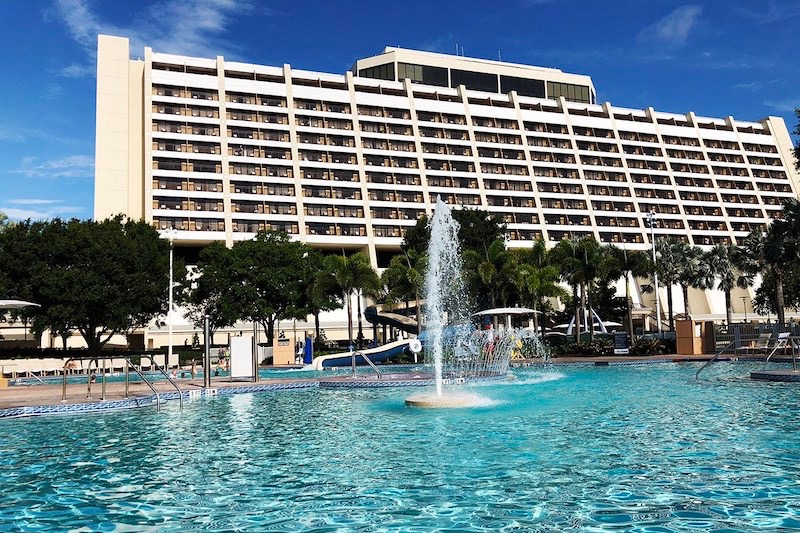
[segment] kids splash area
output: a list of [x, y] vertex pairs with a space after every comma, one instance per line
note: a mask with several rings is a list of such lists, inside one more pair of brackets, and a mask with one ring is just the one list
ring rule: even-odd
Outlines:
[[[352, 369], [320, 370], [324, 365], [282, 373], [292, 379], [265, 377], [264, 383], [163, 393], [157, 410], [145, 401], [142, 408], [0, 419], [0, 531], [498, 532], [525, 531], [746, 532], [800, 529], [800, 446], [796, 383], [752, 381], [749, 374], [764, 365], [753, 362], [720, 362], [702, 370], [700, 362], [643, 361], [554, 364], [533, 332], [511, 328], [482, 330], [469, 323], [469, 307], [458, 282], [458, 252], [452, 249], [454, 224], [442, 203], [434, 216], [429, 258], [437, 275], [426, 279], [426, 330], [406, 347], [424, 358], [421, 363], [383, 372], [371, 363], [368, 353], [351, 353]], [[509, 362], [521, 351], [537, 356], [531, 366], [512, 367]], [[164, 375], [162, 391], [173, 381]]]

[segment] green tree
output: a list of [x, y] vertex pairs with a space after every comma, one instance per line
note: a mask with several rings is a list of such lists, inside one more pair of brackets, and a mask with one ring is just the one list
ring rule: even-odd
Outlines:
[[534, 315], [535, 327], [540, 328], [543, 337], [546, 331], [547, 315], [552, 310], [547, 298], [567, 298], [568, 292], [559, 284], [560, 274], [558, 267], [552, 264], [545, 242], [541, 239], [537, 239], [530, 250], [514, 250], [514, 254], [518, 256], [515, 262], [517, 272], [512, 277], [512, 281], [518, 288], [522, 302], [536, 311]]
[[326, 311], [332, 311], [341, 307], [341, 301], [339, 295], [326, 292], [317, 274], [322, 271], [324, 267], [324, 257], [318, 250], [311, 250], [308, 254], [305, 261], [303, 273], [306, 289], [305, 310], [314, 317], [315, 327], [315, 341], [319, 341], [321, 334], [319, 317], [321, 312]]
[[672, 291], [672, 287], [679, 283], [681, 274], [683, 270], [684, 257], [689, 254], [689, 245], [681, 241], [667, 238], [658, 238], [656, 241], [656, 249], [657, 257], [655, 266], [660, 280], [667, 290], [667, 302], [669, 326], [669, 331], [674, 331], [674, 305]]
[[348, 342], [353, 345], [352, 302], [352, 297], [355, 296], [358, 304], [359, 340], [363, 339], [361, 304], [361, 293], [376, 295], [382, 288], [380, 277], [371, 266], [368, 256], [361, 251], [350, 256], [338, 255], [331, 255], [324, 258], [323, 269], [319, 274], [318, 282], [324, 291], [340, 294], [347, 307], [348, 323]]
[[145, 326], [156, 316], [166, 311], [169, 270], [168, 254], [169, 244], [161, 238], [153, 227], [144, 222], [124, 221], [119, 217], [99, 222], [57, 219], [47, 222], [24, 222], [9, 228], [0, 239], [0, 258], [12, 286], [9, 296], [28, 299], [42, 305], [33, 312], [33, 330], [38, 334], [48, 329], [63, 337], [74, 329], [80, 332], [91, 354], [96, 356], [114, 335], [123, 334]]
[[232, 263], [233, 259], [231, 250], [219, 242], [214, 242], [201, 250], [196, 267], [188, 272], [184, 278], [178, 281], [179, 288], [177, 301], [184, 306], [192, 323], [200, 330], [204, 327], [205, 316], [209, 317], [209, 331], [211, 339], [218, 329], [233, 325], [240, 316], [240, 305], [233, 297], [231, 276], [233, 272]]
[[[462, 251], [471, 250], [476, 250], [480, 252], [486, 251], [494, 241], [505, 238], [506, 226], [501, 217], [478, 209], [452, 209], [452, 216], [459, 225], [459, 243]], [[418, 219], [416, 225], [409, 228], [406, 232], [402, 246], [403, 250], [413, 250], [421, 254], [427, 253], [428, 244], [430, 237], [429, 219], [426, 215]]]
[[651, 261], [647, 253], [639, 250], [627, 250], [614, 245], [608, 245], [608, 252], [615, 262], [618, 270], [625, 280], [626, 298], [626, 306], [627, 310], [626, 317], [627, 322], [626, 327], [629, 335], [633, 336], [634, 332], [633, 319], [633, 305], [630, 284], [631, 278], [638, 278], [647, 276], [650, 271], [650, 265]]
[[704, 255], [702, 249], [688, 245], [680, 246], [682, 252], [678, 256], [678, 263], [677, 282], [681, 289], [685, 313], [687, 320], [691, 314], [689, 298], [689, 288], [702, 289], [710, 288], [713, 284], [713, 280], [709, 279], [708, 269], [704, 259]]
[[757, 292], [757, 299], [763, 309], [777, 313], [778, 323], [785, 324], [785, 309], [787, 305], [784, 289], [786, 275], [794, 270], [800, 261], [800, 201], [793, 198], [784, 201], [782, 218], [773, 220], [764, 232], [754, 231], [746, 237], [741, 246], [743, 271], [752, 274], [761, 274], [763, 282]]
[[427, 255], [418, 253], [414, 250], [409, 250], [400, 255], [396, 255], [391, 259], [390, 263], [381, 276], [381, 282], [387, 289], [387, 298], [392, 301], [405, 301], [407, 309], [409, 300], [415, 301], [416, 320], [419, 326], [421, 318], [421, 304], [420, 297], [424, 286], [425, 274], [427, 270]]
[[583, 303], [583, 299], [579, 293], [583, 283], [583, 272], [581, 268], [581, 261], [578, 256], [580, 247], [578, 239], [563, 239], [554, 247], [552, 251], [554, 262], [559, 267], [561, 279], [571, 287], [575, 336], [575, 342], [580, 344], [580, 336], [582, 327]]
[[507, 305], [512, 297], [515, 287], [512, 281], [515, 273], [516, 267], [515, 255], [509, 253], [506, 249], [504, 240], [497, 239], [484, 249], [464, 249], [463, 254], [467, 285], [467, 292], [477, 299], [476, 304], [481, 308], [495, 308], [501, 305]]
[[305, 305], [306, 291], [305, 260], [311, 250], [304, 244], [294, 241], [284, 232], [267, 231], [258, 233], [254, 239], [236, 242], [231, 249], [230, 278], [230, 296], [238, 307], [237, 314], [240, 319], [252, 320], [260, 324], [267, 333], [268, 339], [267, 344], [271, 346], [274, 338], [274, 328], [276, 320], [303, 318], [307, 316]]
[[753, 274], [745, 272], [742, 268], [741, 250], [734, 245], [717, 244], [705, 254], [704, 259], [710, 278], [708, 286], [712, 289], [717, 279], [716, 288], [725, 294], [726, 322], [729, 326], [732, 322], [732, 308], [731, 293], [737, 287], [745, 289], [753, 285]]

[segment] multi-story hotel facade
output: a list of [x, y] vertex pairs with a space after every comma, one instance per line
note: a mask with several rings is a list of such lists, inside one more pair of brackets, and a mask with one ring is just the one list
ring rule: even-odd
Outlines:
[[[433, 208], [437, 196], [454, 205], [485, 210], [506, 220], [510, 247], [526, 247], [537, 237], [553, 244], [563, 238], [591, 235], [601, 242], [642, 249], [651, 247], [648, 213], [655, 213], [654, 237], [670, 236], [697, 245], [738, 242], [753, 230], [763, 228], [780, 213], [783, 199], [797, 197], [799, 187], [788, 129], [780, 117], [768, 117], [757, 122], [624, 108], [598, 102], [591, 78], [551, 69], [393, 48], [359, 61], [345, 74], [317, 73], [284, 66], [267, 66], [163, 54], [145, 48], [143, 59], [131, 60], [128, 39], [100, 35], [98, 48], [95, 218], [100, 219], [120, 213], [152, 222], [159, 229], [175, 228], [175, 242], [184, 247], [249, 239], [262, 229], [282, 230], [314, 247], [367, 252], [376, 267], [382, 267], [398, 252], [405, 230]], [[692, 311], [710, 316], [724, 314], [721, 299], [709, 292]]]

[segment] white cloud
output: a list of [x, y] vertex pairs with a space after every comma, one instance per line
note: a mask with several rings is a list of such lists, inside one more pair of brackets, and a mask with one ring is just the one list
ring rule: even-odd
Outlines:
[[26, 209], [8, 208], [0, 206], [0, 210], [7, 215], [9, 219], [17, 221], [30, 219], [37, 220], [49, 219], [52, 216], [47, 213], [40, 211]]
[[85, 209], [81, 207], [62, 205], [60, 200], [26, 200], [11, 200], [7, 202], [10, 205], [25, 205], [28, 201], [32, 207], [26, 208], [9, 207], [0, 205], [0, 212], [4, 213], [12, 220], [18, 221], [30, 219], [33, 220], [41, 220], [50, 219], [58, 217], [65, 218], [70, 218], [81, 214]]
[[[92, 11], [88, 0], [56, 0], [57, 12], [73, 39], [81, 45], [91, 57], [95, 57], [97, 37], [99, 33], [129, 37], [133, 55], [140, 55], [146, 45], [160, 52], [213, 58], [220, 54], [235, 57], [236, 46], [222, 38], [232, 21], [232, 16], [252, 11], [253, 7], [249, 0], [162, 0], [151, 5], [127, 26], [118, 26], [103, 20]], [[62, 69], [62, 75], [73, 76], [89, 74], [93, 67], [74, 64]]]
[[35, 157], [29, 157], [23, 158], [21, 168], [10, 172], [23, 175], [30, 178], [38, 177], [51, 178], [91, 178], [94, 173], [94, 160], [93, 156], [75, 155], [59, 159], [44, 161], [40, 161]]
[[96, 68], [92, 65], [88, 65], [72, 64], [59, 70], [57, 74], [69, 78], [78, 78], [90, 76], [94, 76], [96, 73]]
[[56, 204], [62, 202], [59, 200], [29, 198], [31, 199], [14, 199], [6, 201], [8, 204], [17, 205], [43, 205]]
[[679, 46], [685, 44], [691, 31], [695, 26], [702, 11], [702, 7], [694, 5], [685, 5], [677, 8], [667, 15], [657, 21], [640, 32], [637, 39], [642, 42], [653, 42], [675, 46]]
[[773, 100], [763, 101], [764, 105], [768, 106], [781, 112], [792, 113], [797, 109], [800, 108], [800, 99], [786, 99], [782, 100]]

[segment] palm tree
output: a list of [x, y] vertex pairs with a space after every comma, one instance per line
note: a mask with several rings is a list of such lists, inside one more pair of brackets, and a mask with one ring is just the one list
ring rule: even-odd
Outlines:
[[389, 265], [384, 271], [381, 277], [381, 282], [387, 289], [387, 295], [390, 300], [403, 299], [407, 305], [409, 300], [414, 300], [416, 308], [416, 319], [419, 327], [421, 319], [421, 300], [420, 296], [424, 286], [425, 272], [427, 268], [427, 256], [410, 249], [401, 255], [397, 255], [392, 258]]
[[322, 311], [333, 311], [341, 306], [341, 295], [330, 291], [326, 291], [325, 280], [320, 277], [319, 273], [324, 271], [324, 258], [320, 252], [316, 250], [311, 250], [306, 258], [306, 262], [304, 275], [306, 286], [306, 298], [305, 309], [314, 317], [315, 327], [315, 342], [318, 342], [321, 337], [320, 323], [319, 316]]
[[[559, 269], [550, 262], [544, 241], [540, 239], [535, 242], [532, 250], [518, 250], [514, 252], [518, 257], [516, 261], [516, 271], [511, 281], [517, 288], [523, 302], [539, 313], [534, 315], [535, 328], [541, 327], [542, 336], [545, 334], [546, 322], [547, 298], [565, 298], [568, 293], [559, 283], [560, 276]], [[541, 313], [541, 321], [537, 315]]]
[[609, 254], [615, 259], [618, 268], [625, 281], [627, 308], [627, 329], [629, 334], [633, 337], [634, 332], [632, 312], [632, 302], [630, 286], [630, 281], [632, 277], [644, 277], [650, 272], [650, 259], [648, 254], [639, 250], [628, 250], [610, 244], [607, 249]]
[[708, 279], [708, 270], [703, 260], [704, 256], [702, 249], [682, 243], [678, 247], [679, 252], [677, 255], [677, 282], [681, 289], [682, 293], [685, 314], [687, 319], [690, 317], [691, 313], [688, 293], [690, 288], [703, 289], [710, 288], [713, 284], [713, 280]]
[[582, 291], [585, 295], [588, 326], [590, 339], [594, 340], [595, 335], [594, 320], [594, 308], [592, 298], [597, 280], [606, 280], [619, 277], [620, 273], [613, 258], [603, 246], [593, 237], [584, 237], [579, 240], [578, 257], [581, 265]]
[[578, 257], [578, 240], [573, 238], [571, 239], [562, 239], [551, 251], [555, 264], [559, 267], [561, 280], [567, 283], [572, 289], [573, 310], [575, 333], [575, 342], [579, 344], [580, 340], [581, 325], [582, 298], [579, 298], [579, 290], [582, 285], [582, 278], [581, 263]]
[[705, 254], [704, 261], [711, 279], [709, 286], [713, 289], [714, 281], [719, 280], [716, 288], [724, 292], [726, 308], [726, 322], [729, 326], [732, 322], [732, 310], [731, 293], [735, 287], [746, 289], [752, 285], [754, 274], [747, 273], [741, 268], [742, 262], [742, 252], [736, 245], [730, 245], [718, 244]]
[[348, 338], [349, 344], [353, 345], [352, 302], [351, 296], [356, 296], [358, 308], [359, 334], [359, 341], [363, 339], [363, 332], [361, 306], [361, 294], [376, 295], [382, 288], [379, 276], [371, 266], [368, 256], [361, 251], [348, 257], [344, 255], [335, 255], [327, 256], [323, 262], [323, 269], [320, 273], [318, 281], [322, 290], [337, 292], [342, 295], [342, 299], [346, 302], [348, 319]]
[[771, 303], [777, 315], [777, 319], [780, 324], [785, 324], [785, 302], [783, 282], [783, 277], [787, 267], [796, 260], [797, 254], [796, 244], [791, 236], [791, 223], [780, 223], [776, 219], [768, 228], [766, 232], [754, 231], [747, 236], [741, 246], [742, 270], [750, 275], [761, 274], [764, 281], [771, 280], [773, 284], [774, 298]]
[[513, 255], [508, 253], [505, 246], [505, 241], [501, 239], [496, 239], [482, 253], [473, 249], [468, 249], [463, 253], [465, 266], [467, 267], [467, 277], [472, 294], [487, 295], [489, 300], [480, 303], [492, 308], [497, 307], [501, 303], [506, 304], [509, 297], [510, 279], [513, 274]]
[[688, 244], [682, 241], [668, 238], [657, 238], [656, 245], [657, 258], [655, 267], [658, 273], [659, 278], [664, 284], [667, 289], [667, 299], [669, 326], [669, 331], [674, 331], [674, 305], [672, 291], [672, 286], [678, 284], [682, 273], [684, 269], [684, 258], [690, 254]]

